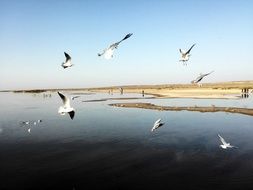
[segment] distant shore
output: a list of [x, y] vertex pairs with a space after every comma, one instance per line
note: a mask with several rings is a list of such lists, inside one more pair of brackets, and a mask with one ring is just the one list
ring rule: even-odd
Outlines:
[[149, 103], [116, 103], [114, 104], [109, 104], [110, 106], [119, 107], [130, 108], [134, 108], [149, 109], [161, 111], [187, 111], [206, 112], [220, 112], [235, 113], [242, 114], [250, 116], [253, 116], [253, 109], [244, 108], [230, 107], [218, 107], [214, 106], [206, 107], [192, 106], [194, 107], [189, 106], [187, 107], [169, 106], [164, 106], [156, 105]]
[[134, 93], [146, 95], [152, 95], [156, 98], [197, 98], [204, 99], [208, 98], [213, 99], [233, 99], [240, 98], [242, 89], [247, 89], [252, 93], [253, 85], [253, 81], [238, 81], [236, 82], [232, 82], [210, 83], [204, 83], [201, 87], [191, 84], [175, 84], [153, 85], [140, 85], [118, 86], [105, 87], [93, 88], [83, 88], [61, 89], [40, 89], [18, 90], [13, 90], [10, 92], [19, 93], [41, 93], [46, 92], [67, 91], [71, 91], [80, 93], [84, 92], [101, 93], [120, 93], [120, 88], [122, 88], [124, 93]]

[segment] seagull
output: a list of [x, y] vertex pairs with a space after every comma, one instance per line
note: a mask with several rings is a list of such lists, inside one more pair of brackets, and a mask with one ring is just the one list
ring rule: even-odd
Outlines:
[[67, 112], [72, 120], [73, 120], [75, 113], [74, 108], [70, 107], [70, 102], [69, 98], [65, 97], [64, 95], [59, 92], [58, 93], [58, 94], [61, 98], [63, 102], [64, 105], [59, 107], [58, 112], [59, 113], [62, 115], [65, 115]]
[[71, 100], [73, 100], [80, 97], [81, 96], [73, 96], [72, 95]]
[[[211, 72], [204, 74], [200, 73], [200, 74], [201, 75], [194, 80], [190, 82], [193, 84], [197, 84], [205, 77], [209, 75], [215, 71], [211, 71]], [[201, 86], [201, 85], [200, 84], [200, 86]]]
[[221, 143], [222, 141], [222, 145], [219, 146], [224, 149], [231, 148], [238, 148], [238, 147], [230, 145], [230, 143], [228, 143], [223, 139], [225, 138], [221, 137], [218, 133], [218, 138], [219, 136]]
[[181, 59], [178, 61], [182, 61], [184, 65], [188, 65], [185, 63], [189, 60], [190, 56], [190, 53], [191, 49], [196, 45], [194, 44], [193, 44], [190, 49], [186, 52], [180, 49], [179, 50], [181, 54]]
[[24, 125], [29, 125], [31, 123], [28, 121], [22, 121], [21, 124]]
[[74, 65], [71, 63], [71, 57], [65, 52], [64, 52], [66, 59], [66, 61], [62, 63], [62, 66], [64, 69], [70, 67]]
[[109, 59], [113, 58], [113, 54], [115, 49], [117, 49], [119, 44], [123, 41], [127, 39], [131, 36], [132, 36], [133, 33], [130, 33], [128, 34], [121, 40], [120, 41], [113, 44], [108, 47], [109, 48], [104, 49], [102, 53], [98, 53], [98, 57], [99, 56], [105, 55], [104, 56], [105, 59]]
[[162, 126], [163, 125], [165, 124], [163, 123], [161, 123], [161, 119], [158, 119], [154, 124], [153, 128], [151, 129], [151, 133], [152, 132], [156, 129]]
[[42, 120], [40, 119], [38, 120], [33, 122], [33, 125], [37, 125], [37, 122], [38, 124], [42, 122]]

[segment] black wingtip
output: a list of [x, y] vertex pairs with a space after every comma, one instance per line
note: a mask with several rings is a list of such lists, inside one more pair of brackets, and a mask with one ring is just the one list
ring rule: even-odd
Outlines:
[[58, 91], [58, 93], [57, 91], [58, 95], [62, 98], [60, 99], [64, 99], [66, 97]]
[[73, 120], [73, 119], [75, 115], [75, 111], [70, 111], [72, 112], [68, 112], [69, 115], [72, 120]]

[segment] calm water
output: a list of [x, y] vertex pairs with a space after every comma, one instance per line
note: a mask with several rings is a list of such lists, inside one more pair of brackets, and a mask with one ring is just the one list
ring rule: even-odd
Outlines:
[[[92, 99], [142, 96], [133, 94], [123, 95], [96, 94], [84, 95], [72, 102], [72, 106], [77, 110], [73, 122], [68, 115], [62, 116], [57, 113], [59, 107], [62, 103], [57, 94], [53, 93], [51, 98], [41, 95], [4, 93], [0, 93], [1, 104], [0, 117], [0, 189], [96, 189], [177, 189], [181, 188], [188, 189], [253, 189], [253, 117], [236, 114], [219, 113], [177, 112], [121, 108], [109, 107], [108, 103], [124, 102], [120, 100], [97, 102], [81, 102]], [[178, 106], [191, 105], [197, 105], [236, 106], [253, 108], [253, 98], [234, 100], [207, 100], [185, 99], [147, 100], [130, 100], [134, 102], [149, 102], [158, 104]], [[228, 142], [239, 147], [239, 149], [221, 150], [217, 133], [221, 134]], [[28, 126], [20, 127], [20, 121], [42, 119], [43, 122], [31, 127], [32, 132], [28, 133]], [[154, 121], [161, 117], [166, 124], [154, 132], [150, 132]]]

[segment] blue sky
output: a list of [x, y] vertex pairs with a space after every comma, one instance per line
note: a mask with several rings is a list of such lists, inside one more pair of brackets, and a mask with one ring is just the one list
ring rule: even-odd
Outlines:
[[[204, 82], [213, 82], [243, 80], [253, 80], [253, 63], [252, 59], [253, 41], [253, 0], [207, 0], [203, 1], [151, 0], [126, 1], [112, 0], [103, 1], [89, 0], [42, 1], [28, 0], [21, 1], [7, 0], [0, 0], [0, 21], [1, 25], [0, 36], [1, 67], [0, 74], [0, 90], [11, 89], [90, 87], [101, 86], [139, 84], [188, 83], [200, 74], [214, 70], [213, 74], [206, 78]], [[122, 43], [116, 51], [112, 60], [105, 60], [96, 54], [112, 43], [118, 41], [128, 33], [133, 33], [132, 37]], [[178, 62], [180, 56], [178, 48], [187, 49], [194, 43], [196, 43], [187, 67]], [[75, 66], [64, 70], [61, 65], [65, 58], [64, 51], [69, 53]]]

